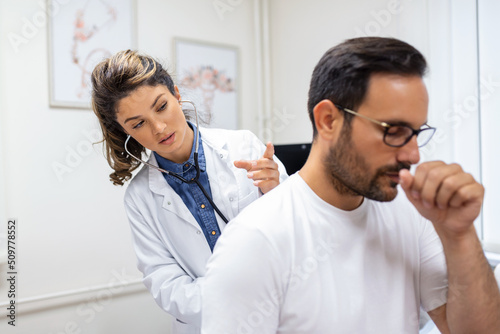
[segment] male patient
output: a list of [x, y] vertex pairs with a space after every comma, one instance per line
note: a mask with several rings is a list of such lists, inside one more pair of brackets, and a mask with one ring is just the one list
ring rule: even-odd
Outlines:
[[473, 223], [480, 212], [484, 192], [483, 187], [457, 165], [436, 161], [419, 164], [412, 176], [410, 166], [419, 162], [419, 149], [430, 140], [435, 130], [427, 124], [428, 110], [428, 95], [422, 78], [426, 70], [426, 61], [420, 52], [406, 43], [395, 39], [369, 37], [348, 40], [326, 52], [314, 70], [310, 86], [308, 108], [313, 128], [313, 142], [310, 155], [304, 167], [287, 181], [247, 208], [232, 222], [219, 240], [209, 264], [204, 287], [202, 329], [204, 334], [328, 333], [418, 333], [420, 307], [427, 311], [442, 333], [500, 333], [500, 293], [491, 269], [483, 254]]

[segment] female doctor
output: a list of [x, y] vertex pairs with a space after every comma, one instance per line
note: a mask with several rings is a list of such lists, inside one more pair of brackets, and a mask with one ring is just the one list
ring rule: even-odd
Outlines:
[[274, 155], [274, 147], [269, 143], [266, 148], [251, 132], [201, 128], [187, 121], [181, 106], [191, 102], [183, 101], [170, 76], [159, 63], [150, 57], [128, 50], [120, 52], [98, 64], [92, 72], [92, 105], [101, 125], [106, 156], [109, 164], [114, 171], [109, 176], [114, 185], [122, 185], [133, 176], [131, 172], [141, 165], [139, 160], [148, 148], [151, 152], [148, 162], [131, 181], [127, 189], [124, 201], [131, 228], [139, 269], [143, 274], [143, 281], [160, 307], [176, 318], [173, 325], [173, 333], [199, 333], [201, 322], [201, 295], [206, 265], [217, 239], [229, 220], [236, 216], [247, 205], [276, 186], [287, 177], [284, 167]]

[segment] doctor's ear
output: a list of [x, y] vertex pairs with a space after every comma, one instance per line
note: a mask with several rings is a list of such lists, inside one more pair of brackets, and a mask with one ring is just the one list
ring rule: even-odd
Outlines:
[[343, 122], [343, 118], [339, 111], [332, 101], [326, 99], [321, 101], [315, 106], [313, 110], [314, 118], [315, 125], [318, 132], [318, 135], [322, 137], [327, 140], [333, 139], [341, 128]]
[[174, 89], [175, 95], [174, 93], [175, 98], [179, 101], [180, 104], [181, 102], [181, 96], [178, 88], [177, 85], [174, 85]]

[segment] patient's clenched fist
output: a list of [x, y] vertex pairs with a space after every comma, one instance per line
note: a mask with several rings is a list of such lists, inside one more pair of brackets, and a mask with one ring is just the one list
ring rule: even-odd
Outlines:
[[464, 172], [459, 164], [447, 164], [441, 161], [424, 162], [417, 167], [414, 176], [407, 170], [400, 170], [401, 185], [408, 198], [421, 214], [433, 223], [438, 233], [442, 232], [458, 235], [466, 232], [473, 227], [473, 222], [479, 216], [484, 196], [484, 188], [468, 173]]

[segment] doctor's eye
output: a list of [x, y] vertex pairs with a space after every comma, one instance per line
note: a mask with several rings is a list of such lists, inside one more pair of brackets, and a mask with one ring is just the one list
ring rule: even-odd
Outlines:
[[166, 108], [167, 104], [167, 103], [166, 101], [163, 105], [162, 104], [158, 110], [159, 111], [157, 112], [162, 111]]
[[141, 127], [143, 125], [144, 121], [140, 121], [140, 122], [133, 126], [133, 129], [137, 129]]

